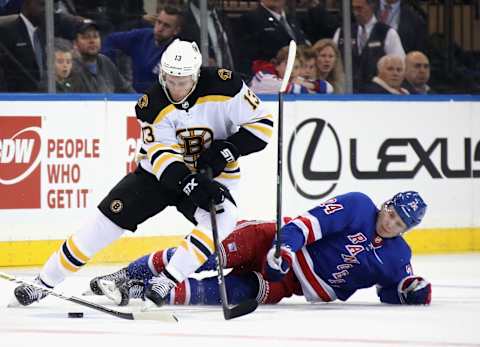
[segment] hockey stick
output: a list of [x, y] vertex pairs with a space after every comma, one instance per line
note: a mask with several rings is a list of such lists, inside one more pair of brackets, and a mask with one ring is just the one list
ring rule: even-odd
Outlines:
[[291, 40], [290, 42], [285, 72], [278, 95], [278, 125], [277, 160], [277, 193], [276, 236], [275, 253], [274, 255], [277, 259], [280, 255], [280, 230], [282, 226], [282, 183], [283, 161], [283, 99], [293, 68], [296, 56], [296, 52], [297, 46], [295, 41]]
[[[216, 209], [213, 200], [210, 203], [209, 210], [211, 222], [215, 253], [217, 268], [217, 278], [222, 306], [224, 316], [225, 320], [229, 320], [235, 318], [251, 313], [258, 307], [258, 302], [254, 299], [250, 299], [233, 306], [228, 305], [228, 301], [225, 280], [223, 272], [223, 259], [220, 254], [220, 243], [218, 235], [218, 231], [216, 215]], [[207, 173], [208, 178], [212, 178], [212, 170], [208, 168]]]
[[0, 272], [0, 278], [19, 284], [31, 286], [47, 293], [60, 299], [72, 302], [116, 317], [128, 320], [153, 320], [169, 322], [177, 322], [178, 320], [173, 314], [159, 311], [141, 312], [125, 312], [114, 310], [104, 306], [84, 300], [74, 296], [69, 296], [58, 292], [52, 289], [41, 286], [34, 283], [22, 280], [3, 272]]

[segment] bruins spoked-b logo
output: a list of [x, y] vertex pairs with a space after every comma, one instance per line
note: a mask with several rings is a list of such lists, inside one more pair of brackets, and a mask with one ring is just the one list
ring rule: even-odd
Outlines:
[[117, 213], [116, 214], [121, 212], [123, 208], [123, 202], [121, 200], [115, 199], [117, 200], [113, 200], [110, 205], [110, 209], [113, 213]]
[[138, 107], [141, 109], [147, 107], [149, 102], [148, 95], [144, 94], [145, 95], [141, 96], [137, 102]]
[[230, 70], [225, 69], [221, 68], [223, 69], [218, 69], [218, 74], [221, 80], [222, 79], [223, 81], [230, 80], [232, 77], [232, 71]]
[[201, 127], [197, 128], [178, 129], [176, 133], [179, 145], [181, 146], [185, 163], [190, 166], [194, 168], [196, 161], [203, 150], [209, 146], [213, 138], [213, 133], [211, 129], [207, 128], [202, 128]]

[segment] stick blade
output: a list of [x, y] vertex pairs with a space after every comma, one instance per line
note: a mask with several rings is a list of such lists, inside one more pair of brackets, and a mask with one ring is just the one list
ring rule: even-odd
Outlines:
[[154, 321], [171, 322], [178, 322], [178, 318], [172, 313], [164, 311], [139, 311], [141, 312], [136, 312], [132, 313], [134, 321], [135, 320], [150, 320]]
[[289, 48], [287, 60], [286, 67], [284, 75], [280, 89], [279, 93], [284, 93], [286, 89], [289, 82], [290, 78], [293, 68], [296, 56], [296, 52], [297, 48], [296, 42], [292, 39], [289, 44]]
[[254, 299], [251, 299], [246, 301], [227, 309], [224, 309], [224, 316], [225, 320], [228, 320], [243, 316], [255, 311], [258, 306], [258, 302]]

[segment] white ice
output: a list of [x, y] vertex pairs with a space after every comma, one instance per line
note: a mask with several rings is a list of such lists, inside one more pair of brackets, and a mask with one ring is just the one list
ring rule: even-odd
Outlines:
[[[65, 347], [121, 346], [138, 347], [159, 346], [178, 347], [189, 346], [224, 347], [257, 346], [261, 347], [304, 346], [480, 346], [480, 253], [479, 254], [415, 256], [413, 262], [415, 272], [429, 279], [433, 285], [433, 303], [427, 307], [398, 306], [379, 304], [373, 288], [359, 291], [348, 301], [325, 304], [308, 304], [299, 296], [276, 305], [262, 306], [249, 315], [225, 322], [220, 307], [187, 307], [171, 306], [164, 309], [177, 313], [179, 323], [168, 323], [152, 321], [129, 321], [110, 316], [51, 296], [29, 307], [7, 308], [15, 284], [0, 279], [0, 347], [60, 346]], [[56, 288], [68, 295], [80, 296], [87, 287], [91, 277], [118, 269], [120, 265], [112, 266], [89, 266]], [[38, 269], [1, 268], [0, 270], [27, 279], [32, 279]], [[119, 309], [101, 297], [85, 297], [90, 300]], [[67, 318], [67, 312], [84, 312], [84, 319]], [[143, 304], [136, 299], [126, 310], [139, 310]]]

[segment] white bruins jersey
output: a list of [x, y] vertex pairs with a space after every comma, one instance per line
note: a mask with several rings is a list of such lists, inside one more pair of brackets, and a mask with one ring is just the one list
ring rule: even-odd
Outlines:
[[[166, 96], [162, 87], [158, 83], [139, 99], [136, 108], [136, 114], [141, 126], [143, 144], [139, 154], [141, 166], [160, 180], [164, 172], [172, 163], [183, 162], [193, 173], [196, 169], [196, 162], [202, 152], [209, 147], [213, 140], [226, 139], [235, 134], [236, 140], [235, 144], [241, 154], [245, 155], [260, 150], [265, 147], [271, 137], [273, 130], [273, 121], [272, 116], [264, 107], [261, 101], [246, 85], [241, 79], [229, 70], [214, 68], [202, 68], [196, 88], [183, 104], [171, 104]], [[240, 178], [240, 164], [236, 161], [228, 164], [224, 171], [216, 179], [230, 187]]]

